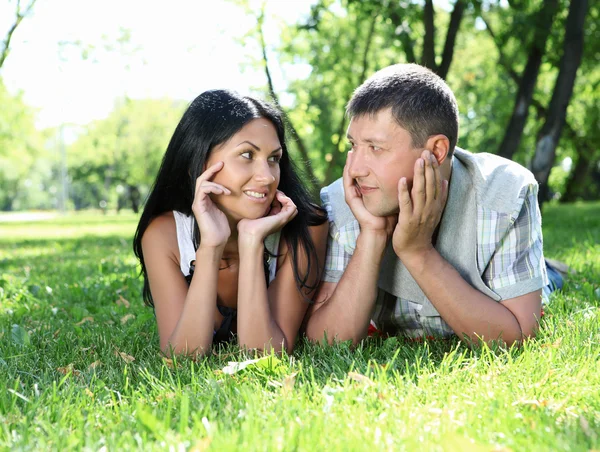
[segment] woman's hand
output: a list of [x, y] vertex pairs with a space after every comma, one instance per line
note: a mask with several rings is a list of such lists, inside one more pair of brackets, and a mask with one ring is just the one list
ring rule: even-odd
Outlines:
[[297, 215], [297, 208], [291, 199], [278, 190], [269, 212], [266, 216], [258, 219], [243, 219], [238, 223], [239, 245], [254, 244], [262, 244], [266, 237], [282, 228]]
[[231, 234], [229, 224], [225, 215], [215, 204], [211, 199], [209, 194], [222, 195], [231, 195], [230, 190], [221, 185], [210, 181], [215, 174], [223, 168], [224, 162], [218, 162], [207, 169], [196, 179], [195, 197], [192, 206], [192, 210], [198, 224], [201, 240], [200, 247], [223, 247]]

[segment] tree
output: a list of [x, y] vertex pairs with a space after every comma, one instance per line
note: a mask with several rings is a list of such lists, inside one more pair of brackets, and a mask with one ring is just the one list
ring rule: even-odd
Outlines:
[[117, 208], [127, 204], [137, 213], [142, 199], [153, 182], [170, 138], [183, 112], [185, 105], [181, 102], [165, 99], [160, 100], [150, 99], [133, 100], [126, 99], [118, 103], [108, 118], [93, 122], [88, 129], [68, 150], [69, 170], [73, 178], [72, 187], [73, 200], [77, 209], [101, 206]]
[[566, 118], [566, 114], [573, 90], [577, 71], [581, 62], [583, 51], [583, 34], [585, 18], [587, 11], [587, 0], [571, 0], [566, 26], [563, 50], [559, 71], [545, 121], [538, 135], [536, 149], [531, 165], [531, 169], [540, 185], [539, 196], [540, 204], [550, 199], [550, 193], [548, 183], [548, 179], [556, 157], [556, 150]]
[[14, 20], [12, 24], [9, 28], [7, 32], [6, 36], [2, 43], [2, 47], [0, 47], [0, 70], [4, 63], [10, 52], [11, 48], [10, 46], [13, 35], [15, 31], [21, 23], [24, 18], [30, 13], [36, 1], [37, 0], [30, 0], [28, 4], [24, 8], [20, 0], [16, 0], [15, 16]]

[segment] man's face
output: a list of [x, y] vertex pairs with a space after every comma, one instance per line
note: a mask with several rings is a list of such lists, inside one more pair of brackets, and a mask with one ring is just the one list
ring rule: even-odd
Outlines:
[[414, 166], [417, 159], [421, 156], [422, 148], [414, 148], [409, 132], [401, 127], [395, 122], [390, 109], [379, 111], [375, 116], [365, 115], [352, 118], [346, 135], [352, 146], [353, 156], [348, 172], [361, 192], [365, 207], [372, 214], [376, 216], [385, 216], [398, 213], [399, 209], [398, 198], [398, 181], [405, 176], [410, 190], [414, 175]]

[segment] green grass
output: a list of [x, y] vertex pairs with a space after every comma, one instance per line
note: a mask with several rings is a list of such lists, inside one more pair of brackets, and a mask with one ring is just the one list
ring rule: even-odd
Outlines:
[[546, 309], [539, 337], [520, 348], [470, 350], [458, 341], [413, 343], [397, 338], [368, 340], [354, 350], [345, 344], [324, 348], [302, 342], [292, 356], [268, 359], [232, 375], [221, 372], [228, 362], [249, 359], [232, 345], [197, 363], [184, 359], [172, 364], [161, 358], [153, 313], [142, 305], [135, 261], [130, 244], [136, 221], [133, 216], [76, 216], [29, 223], [0, 223], [0, 449], [34, 450], [99, 449], [189, 450], [194, 449], [292, 450], [301, 449], [361, 450], [369, 448], [397, 450], [587, 450], [600, 448], [600, 203], [548, 207], [544, 213], [545, 255], [565, 261], [578, 271]]

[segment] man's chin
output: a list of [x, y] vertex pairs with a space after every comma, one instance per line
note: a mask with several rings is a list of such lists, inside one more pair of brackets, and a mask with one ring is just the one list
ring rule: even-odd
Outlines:
[[365, 207], [370, 214], [377, 217], [386, 217], [392, 215], [397, 215], [399, 212], [398, 206], [392, 207], [394, 206], [387, 206], [375, 205], [365, 204]]

